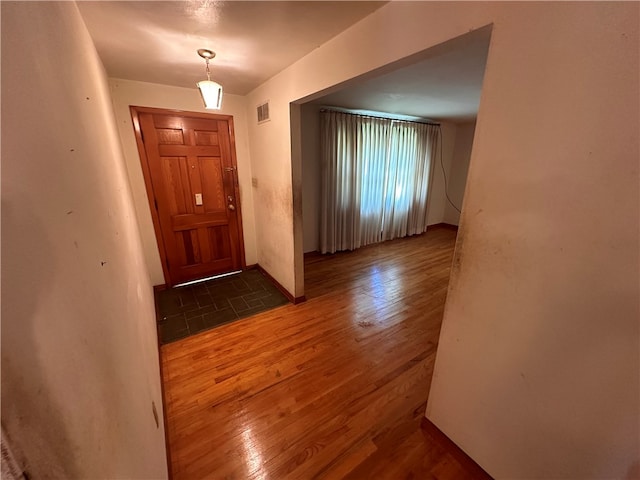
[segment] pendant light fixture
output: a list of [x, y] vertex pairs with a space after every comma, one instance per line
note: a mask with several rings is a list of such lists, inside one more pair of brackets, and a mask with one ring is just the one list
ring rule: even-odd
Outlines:
[[209, 61], [215, 57], [215, 52], [207, 49], [198, 49], [196, 53], [206, 60], [206, 68], [207, 80], [200, 81], [197, 84], [206, 109], [220, 110], [222, 101], [222, 85], [210, 80]]

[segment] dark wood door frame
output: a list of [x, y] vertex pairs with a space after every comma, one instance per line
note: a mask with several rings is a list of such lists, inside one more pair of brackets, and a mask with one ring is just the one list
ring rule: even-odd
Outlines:
[[246, 265], [242, 219], [242, 210], [238, 176], [233, 116], [184, 111], [149, 107], [130, 106], [131, 113], [137, 147], [142, 168], [146, 191], [160, 257], [165, 281], [165, 285], [171, 285], [171, 279], [167, 263], [166, 251], [160, 224], [160, 218], [157, 210], [150, 170], [149, 161], [145, 147], [139, 117], [139, 113], [146, 113], [198, 118], [213, 120], [226, 120], [229, 127], [230, 153], [232, 165], [235, 167], [235, 171], [233, 187], [237, 206], [237, 217], [241, 266], [242, 270], [246, 270]]

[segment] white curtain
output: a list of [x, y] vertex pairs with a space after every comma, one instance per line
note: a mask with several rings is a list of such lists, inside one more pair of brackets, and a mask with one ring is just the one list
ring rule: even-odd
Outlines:
[[322, 175], [321, 253], [330, 253], [342, 250], [352, 250], [361, 246], [386, 240], [424, 232], [427, 224], [427, 200], [431, 161], [437, 146], [437, 126], [428, 124], [357, 115], [334, 111], [322, 111], [321, 115]]

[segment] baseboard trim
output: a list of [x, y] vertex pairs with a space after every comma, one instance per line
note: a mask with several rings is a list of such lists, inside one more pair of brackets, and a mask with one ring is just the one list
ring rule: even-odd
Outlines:
[[436, 223], [438, 224], [428, 225], [427, 227], [427, 231], [430, 229], [436, 229], [441, 228], [446, 229], [453, 230], [457, 231], [459, 227], [456, 225], [445, 223]]
[[473, 475], [473, 478], [485, 480], [493, 480], [493, 478], [479, 465], [468, 455], [450, 439], [433, 423], [428, 418], [423, 417], [420, 425], [422, 430], [443, 446], [467, 471]]
[[[271, 281], [291, 303], [298, 304], [306, 301], [306, 296], [295, 297], [289, 292], [276, 280], [262, 267], [258, 264], [251, 264], [247, 265], [243, 268], [243, 271], [257, 269]], [[165, 283], [160, 285], [153, 285], [154, 294], [158, 292], [166, 290], [168, 287]]]
[[290, 302], [294, 304], [298, 304], [306, 301], [306, 296], [296, 297], [294, 296], [286, 289], [274, 278], [259, 264], [254, 264], [256, 265], [251, 268], [255, 268], [268, 278], [281, 292]]

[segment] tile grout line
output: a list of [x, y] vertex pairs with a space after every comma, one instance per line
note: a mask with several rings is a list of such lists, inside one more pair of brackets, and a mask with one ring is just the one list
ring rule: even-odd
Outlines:
[[247, 271], [239, 274], [212, 280], [198, 284], [157, 292], [159, 309], [161, 343], [166, 344], [221, 325], [265, 311], [288, 303], [288, 299], [263, 275], [254, 271]]

